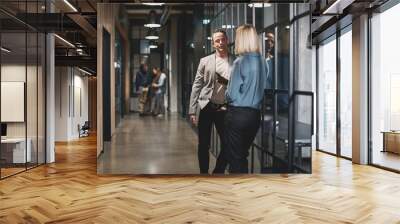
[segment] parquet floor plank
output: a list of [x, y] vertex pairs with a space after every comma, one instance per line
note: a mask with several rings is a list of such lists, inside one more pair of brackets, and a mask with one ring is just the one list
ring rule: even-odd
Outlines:
[[174, 223], [375, 223], [400, 223], [400, 175], [367, 166], [354, 165], [350, 162], [317, 152], [313, 153], [313, 175], [263, 175], [207, 177], [201, 176], [137, 176], [115, 175], [96, 175], [96, 142], [94, 136], [65, 144], [57, 144], [57, 163], [48, 164], [7, 179], [0, 181], [0, 223]]

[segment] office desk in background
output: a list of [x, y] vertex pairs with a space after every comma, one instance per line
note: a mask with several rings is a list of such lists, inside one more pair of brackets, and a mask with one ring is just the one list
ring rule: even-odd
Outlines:
[[[32, 143], [30, 138], [26, 139], [26, 141], [25, 142], [25, 138], [8, 138], [4, 139], [1, 139], [1, 159], [7, 164], [23, 164], [27, 162], [31, 162], [31, 147]], [[27, 147], [24, 146], [27, 142]]]
[[384, 131], [380, 133], [383, 133], [383, 148], [382, 152], [390, 152], [398, 154], [400, 154], [400, 131]]

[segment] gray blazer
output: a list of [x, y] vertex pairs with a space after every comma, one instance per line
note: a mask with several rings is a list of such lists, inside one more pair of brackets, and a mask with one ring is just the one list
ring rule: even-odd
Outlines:
[[[191, 96], [190, 95], [189, 114], [191, 115], [196, 114], [199, 105], [201, 110], [208, 104], [212, 95], [215, 81], [216, 77], [216, 65], [215, 61], [216, 57], [215, 53], [208, 56], [201, 58], [192, 87]], [[235, 59], [235, 55], [229, 54], [228, 62], [231, 67]]]

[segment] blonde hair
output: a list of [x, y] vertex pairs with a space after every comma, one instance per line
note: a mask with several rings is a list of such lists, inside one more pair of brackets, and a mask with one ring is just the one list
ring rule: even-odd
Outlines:
[[235, 54], [237, 55], [241, 55], [245, 53], [250, 53], [252, 52], [261, 53], [261, 50], [258, 37], [256, 30], [253, 25], [246, 24], [245, 25], [239, 26], [236, 31], [235, 42]]

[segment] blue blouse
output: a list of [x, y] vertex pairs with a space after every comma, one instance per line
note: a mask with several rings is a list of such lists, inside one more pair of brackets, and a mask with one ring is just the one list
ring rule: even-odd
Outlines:
[[265, 61], [264, 57], [259, 53], [246, 53], [241, 55], [235, 60], [231, 71], [230, 80], [227, 87], [226, 96], [227, 103], [232, 106], [243, 107], [248, 107], [260, 110], [264, 94], [264, 89], [268, 88], [267, 80], [268, 68]]

